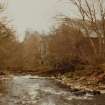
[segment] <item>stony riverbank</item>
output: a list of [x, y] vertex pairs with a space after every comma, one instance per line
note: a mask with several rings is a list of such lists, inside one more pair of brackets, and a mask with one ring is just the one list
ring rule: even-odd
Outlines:
[[75, 89], [83, 90], [88, 91], [92, 91], [100, 93], [105, 93], [105, 72], [104, 70], [100, 70], [92, 69], [93, 70], [89, 69], [91, 70], [78, 70], [71, 72], [64, 73], [63, 75], [58, 75], [56, 76], [56, 80], [60, 82], [62, 84], [68, 87]]

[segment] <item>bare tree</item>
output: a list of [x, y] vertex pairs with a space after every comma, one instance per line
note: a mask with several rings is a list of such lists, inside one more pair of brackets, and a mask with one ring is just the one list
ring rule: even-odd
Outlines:
[[[53, 33], [50, 33], [49, 37], [48, 40], [49, 38], [48, 45], [48, 49], [49, 53], [48, 54], [50, 66], [51, 64], [53, 68], [54, 66], [54, 69], [66, 69], [71, 67], [72, 63], [71, 63], [73, 59], [74, 61], [77, 56], [76, 45], [83, 37], [82, 38], [82, 33], [76, 28], [64, 23], [62, 23], [58, 28], [54, 29], [55, 30], [51, 32]], [[78, 60], [77, 58], [76, 60]]]
[[[103, 57], [105, 60], [105, 49], [104, 51], [105, 43], [105, 4], [104, 0], [68, 0], [72, 3], [73, 3], [74, 6], [76, 6], [79, 12], [80, 16], [81, 16], [79, 21], [78, 24], [78, 25], [80, 29], [85, 35], [85, 36], [89, 41], [91, 45], [91, 47], [93, 51], [93, 57], [94, 55], [96, 59], [100, 61], [102, 61]], [[94, 40], [92, 40], [92, 37], [96, 37], [98, 39], [98, 43], [96, 47]]]
[[23, 54], [24, 52], [23, 57], [24, 61], [23, 59], [24, 69], [27, 70], [35, 70], [40, 64], [40, 60], [41, 56], [39, 55], [41, 55], [40, 48], [40, 44], [41, 38], [39, 33], [38, 32], [34, 32], [30, 31], [25, 33], [27, 34], [25, 35], [27, 35], [23, 43]]

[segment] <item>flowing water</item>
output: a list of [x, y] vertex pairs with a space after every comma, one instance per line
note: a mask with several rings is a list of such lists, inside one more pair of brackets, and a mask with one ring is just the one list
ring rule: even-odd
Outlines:
[[0, 105], [105, 105], [105, 95], [98, 95], [94, 96], [90, 94], [78, 95], [74, 94], [71, 92], [59, 86], [59, 84], [55, 81], [49, 78], [45, 78], [33, 76], [13, 76], [9, 78], [1, 78], [0, 83]]

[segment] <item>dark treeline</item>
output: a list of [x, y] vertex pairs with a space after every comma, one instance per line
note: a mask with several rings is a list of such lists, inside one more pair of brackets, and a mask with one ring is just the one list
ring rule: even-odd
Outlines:
[[[7, 34], [7, 36], [1, 39], [0, 50], [0, 70], [7, 71], [5, 72], [13, 71], [22, 72], [26, 71], [45, 72], [49, 70], [59, 70], [62, 72], [63, 72], [67, 70], [71, 70], [75, 69], [76, 65], [80, 65], [81, 64], [86, 65], [90, 64], [93, 65], [100, 62], [98, 62], [93, 54], [93, 50], [89, 41], [87, 37], [83, 34], [78, 27], [76, 27], [64, 22], [63, 24], [63, 22], [58, 26], [59, 27], [54, 29], [48, 34], [50, 35], [41, 34], [35, 31], [26, 31], [26, 35], [24, 41], [22, 42], [18, 42], [20, 41], [16, 40], [15, 33], [12, 32], [11, 29], [6, 28], [10, 31], [5, 30], [5, 34]], [[97, 38], [91, 37], [91, 38], [97, 46]], [[96, 47], [97, 49], [99, 48], [97, 47]]]

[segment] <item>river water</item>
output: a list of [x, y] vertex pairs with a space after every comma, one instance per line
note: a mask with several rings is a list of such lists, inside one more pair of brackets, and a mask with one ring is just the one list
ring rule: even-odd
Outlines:
[[87, 93], [89, 94], [77, 95], [65, 89], [60, 86], [59, 85], [55, 80], [48, 78], [33, 76], [11, 76], [13, 77], [5, 78], [1, 78], [0, 83], [0, 105], [105, 105], [105, 95], [100, 95], [92, 96], [94, 95]]

